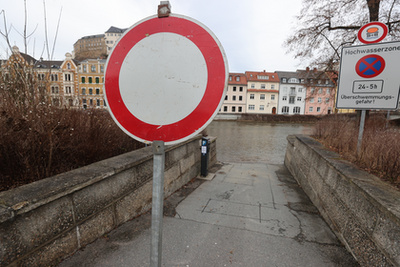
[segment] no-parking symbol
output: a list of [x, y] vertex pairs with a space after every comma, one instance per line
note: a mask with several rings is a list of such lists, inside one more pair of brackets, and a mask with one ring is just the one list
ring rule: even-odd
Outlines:
[[355, 68], [357, 73], [360, 77], [367, 78], [372, 78], [377, 76], [382, 73], [385, 68], [385, 61], [381, 56], [374, 54], [370, 55], [368, 55], [363, 57], [359, 60], [358, 61]]

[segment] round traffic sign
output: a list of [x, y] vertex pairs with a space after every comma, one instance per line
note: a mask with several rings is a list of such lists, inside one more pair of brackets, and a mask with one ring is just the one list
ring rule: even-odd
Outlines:
[[373, 54], [362, 57], [362, 58], [358, 60], [358, 61], [355, 68], [358, 75], [364, 78], [372, 78], [377, 76], [382, 73], [382, 72], [385, 68], [385, 61], [381, 56]]
[[360, 28], [357, 35], [360, 42], [367, 44], [377, 43], [381, 41], [386, 37], [388, 33], [388, 29], [386, 25], [384, 23], [375, 21], [376, 22], [371, 22], [367, 24]]
[[201, 132], [212, 120], [217, 113], [223, 101], [227, 85], [228, 75], [228, 66], [226, 56], [220, 43], [214, 34], [202, 24], [189, 17], [171, 14], [169, 17], [161, 18], [154, 16], [145, 19], [137, 23], [127, 30], [115, 46], [107, 61], [105, 75], [105, 94], [110, 112], [114, 120], [128, 135], [142, 142], [163, 141], [167, 144], [178, 143], [188, 139]]

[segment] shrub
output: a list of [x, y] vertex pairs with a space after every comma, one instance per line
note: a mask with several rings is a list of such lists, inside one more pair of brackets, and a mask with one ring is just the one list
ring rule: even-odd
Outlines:
[[386, 120], [384, 114], [376, 113], [369, 116], [366, 121], [363, 136], [362, 145], [359, 153], [357, 155], [357, 145], [359, 130], [358, 119], [354, 116], [350, 116], [336, 115], [327, 117], [323, 119], [316, 124], [314, 136], [322, 142], [326, 146], [336, 151], [346, 159], [354, 163], [360, 167], [374, 174], [400, 188], [400, 129], [394, 126], [386, 127]]

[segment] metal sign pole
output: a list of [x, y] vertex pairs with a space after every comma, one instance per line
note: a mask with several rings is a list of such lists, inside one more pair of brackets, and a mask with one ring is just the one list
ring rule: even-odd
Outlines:
[[153, 141], [153, 182], [152, 205], [152, 215], [151, 238], [151, 250], [150, 267], [161, 267], [162, 245], [162, 233], [163, 211], [164, 184], [164, 176], [165, 156], [164, 141]]
[[360, 152], [362, 143], [364, 127], [366, 114], [366, 110], [362, 110], [361, 113], [361, 117], [359, 131], [357, 146], [357, 155], [359, 155], [361, 151]]

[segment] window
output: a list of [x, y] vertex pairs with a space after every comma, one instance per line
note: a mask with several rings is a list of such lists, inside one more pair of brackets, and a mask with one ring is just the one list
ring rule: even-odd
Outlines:
[[300, 107], [297, 107], [297, 106], [293, 108], [293, 113], [296, 114], [300, 114]]
[[275, 89], [275, 85], [273, 83], [271, 86], [271, 89]]
[[91, 85], [92, 81], [92, 77], [89, 77], [88, 80], [88, 81]]
[[254, 89], [255, 88], [255, 84], [251, 84], [251, 88]]
[[229, 76], [229, 81], [232, 81], [232, 76]]
[[99, 77], [96, 77], [95, 80], [96, 84], [99, 84], [99, 79], [100, 81]]
[[59, 89], [58, 86], [52, 86], [51, 89], [52, 94], [58, 94], [59, 93]]
[[95, 65], [91, 65], [91, 72], [96, 72], [96, 66]]
[[239, 87], [239, 91], [242, 92], [243, 92], [243, 87], [241, 87], [243, 86]]
[[226, 106], [224, 106], [223, 111], [226, 112], [228, 111], [228, 107]]
[[65, 89], [65, 93], [67, 94], [71, 94], [72, 92], [71, 86], [66, 86]]
[[89, 95], [93, 95], [93, 89], [91, 88], [89, 88]]
[[250, 105], [248, 106], [249, 110], [255, 110], [255, 105]]
[[239, 96], [239, 101], [242, 101], [243, 99], [243, 97], [241, 96]]
[[85, 83], [85, 77], [82, 77], [81, 79], [81, 83]]
[[58, 75], [56, 74], [51, 74], [51, 81], [58, 81]]
[[297, 97], [297, 101], [301, 101], [302, 99], [302, 97]]
[[312, 98], [314, 97], [310, 98], [310, 103], [314, 103], [314, 98]]
[[83, 68], [83, 72], [86, 73], [87, 71], [87, 67], [84, 63]]
[[86, 109], [87, 107], [87, 100], [85, 99], [82, 100], [83, 108]]
[[236, 112], [236, 107], [234, 106], [232, 106], [232, 112]]
[[266, 85], [265, 84], [261, 84], [261, 89], [266, 89]]
[[103, 73], [104, 73], [104, 65], [100, 65], [100, 72]]
[[232, 100], [235, 101], [236, 101], [236, 96], [232, 96]]
[[43, 74], [38, 74], [38, 80], [44, 81], [43, 80], [45, 79], [45, 75]]
[[283, 101], [287, 101], [287, 96], [283, 96], [282, 99]]
[[250, 99], [254, 99], [255, 95], [254, 94], [250, 94]]
[[290, 78], [289, 81], [289, 83], [298, 83], [298, 80], [295, 78]]
[[329, 103], [330, 98], [328, 97], [326, 98], [325, 99], [325, 103]]
[[290, 96], [289, 99], [289, 104], [294, 104], [295, 102], [295, 97], [294, 96]]
[[240, 76], [236, 76], [236, 81], [239, 82], [240, 80]]
[[82, 95], [86, 95], [86, 89], [84, 88], [82, 88]]
[[96, 105], [99, 106], [100, 106], [100, 100], [98, 98], [96, 101]]
[[93, 99], [90, 99], [89, 102], [90, 106], [93, 106]]
[[233, 92], [236, 92], [236, 86], [233, 87]]
[[286, 83], [287, 81], [287, 79], [286, 78], [282, 78], [282, 83]]
[[63, 80], [67, 81], [71, 81], [71, 74], [65, 74], [64, 78], [66, 78]]
[[238, 107], [238, 112], [242, 112], [242, 107]]
[[296, 93], [296, 88], [294, 87], [290, 87], [290, 93], [291, 95], [295, 95]]
[[275, 95], [271, 95], [271, 100], [275, 100]]
[[314, 94], [315, 88], [311, 88], [310, 93], [313, 94]]
[[321, 88], [319, 88], [318, 93], [318, 94], [322, 94], [323, 93], [323, 89]]
[[225, 101], [228, 100], [228, 96], [226, 94], [225, 99]]
[[330, 94], [330, 88], [326, 88], [326, 94]]
[[321, 110], [321, 108], [319, 107], [317, 107], [317, 112], [320, 112]]
[[318, 101], [319, 104], [320, 102], [321, 104], [322, 100], [319, 96]]
[[257, 75], [257, 79], [259, 79], [268, 80], [269, 78], [269, 76], [267, 75]]
[[289, 107], [287, 106], [283, 106], [282, 109], [282, 113], [284, 114], [288, 114], [289, 112]]
[[265, 94], [261, 94], [260, 96], [260, 100], [265, 100]]
[[99, 95], [100, 93], [100, 89], [98, 88], [95, 89], [96, 95]]
[[303, 92], [303, 88], [299, 87], [301, 88], [298, 88], [298, 92], [300, 93]]
[[309, 112], [313, 112], [313, 107], [309, 107]]
[[67, 63], [67, 69], [71, 69], [71, 64], [69, 63]]
[[262, 111], [264, 110], [264, 105], [260, 105], [259, 110]]

